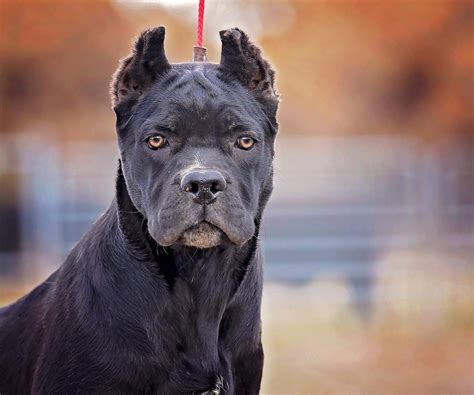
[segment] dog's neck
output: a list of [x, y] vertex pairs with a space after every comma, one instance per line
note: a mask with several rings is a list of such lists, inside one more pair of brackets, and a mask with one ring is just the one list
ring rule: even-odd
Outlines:
[[126, 244], [127, 249], [134, 258], [150, 265], [166, 280], [169, 286], [172, 288], [177, 278], [193, 281], [195, 272], [202, 271], [206, 261], [221, 261], [220, 270], [227, 270], [232, 272], [234, 292], [238, 287], [244, 278], [248, 266], [254, 259], [257, 247], [259, 224], [256, 224], [256, 230], [253, 238], [244, 245], [240, 247], [228, 245], [223, 245], [208, 249], [203, 249], [181, 246], [164, 247], [157, 244], [148, 233], [147, 226], [147, 221], [134, 205], [129, 195], [123, 173], [119, 164], [116, 183], [116, 201], [118, 224], [119, 229]]

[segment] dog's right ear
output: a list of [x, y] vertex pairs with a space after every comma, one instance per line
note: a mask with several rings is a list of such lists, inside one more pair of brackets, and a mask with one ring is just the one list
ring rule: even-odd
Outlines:
[[164, 49], [165, 28], [162, 26], [144, 31], [139, 37], [135, 44], [133, 51], [129, 56], [121, 61], [119, 67], [114, 75], [111, 85], [111, 92], [113, 107], [117, 117], [117, 125], [121, 124], [131, 116], [136, 105], [139, 99], [152, 85], [158, 77], [166, 72], [170, 69], [170, 65], [166, 57]]

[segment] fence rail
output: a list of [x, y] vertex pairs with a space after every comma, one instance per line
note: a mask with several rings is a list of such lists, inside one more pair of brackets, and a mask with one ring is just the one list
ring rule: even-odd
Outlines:
[[[388, 136], [357, 137], [281, 139], [277, 151], [275, 193], [267, 210], [263, 227], [264, 250], [267, 262], [266, 275], [270, 280], [303, 282], [316, 278], [339, 278], [370, 283], [377, 261], [382, 254], [395, 249], [438, 248], [453, 251], [464, 257], [472, 256], [474, 247], [474, 172], [472, 161], [474, 150], [471, 146], [466, 160], [455, 150], [447, 156], [421, 155], [415, 140]], [[9, 199], [17, 211], [18, 246], [8, 246], [8, 239], [0, 244], [6, 247], [0, 254], [0, 275], [31, 264], [31, 256], [51, 257], [38, 263], [53, 262], [52, 266], [58, 265], [65, 254], [107, 206], [112, 198], [118, 153], [114, 144], [89, 142], [61, 145], [51, 142], [23, 145], [21, 139], [1, 145], [0, 177], [15, 180], [15, 191], [3, 189], [2, 203]], [[4, 221], [2, 237], [7, 238], [12, 235]]]

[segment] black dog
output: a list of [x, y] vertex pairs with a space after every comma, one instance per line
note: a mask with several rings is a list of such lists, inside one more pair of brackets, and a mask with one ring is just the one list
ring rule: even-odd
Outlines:
[[261, 216], [272, 189], [272, 165], [278, 98], [273, 88], [274, 72], [259, 50], [240, 29], [221, 31], [222, 51], [220, 64], [202, 63], [168, 64], [163, 47], [165, 29], [160, 27], [145, 32], [140, 36], [131, 55], [122, 62], [112, 83], [112, 93], [120, 151], [120, 158], [115, 198], [108, 210], [74, 248], [61, 268], [29, 294], [0, 312], [0, 391], [1, 395], [18, 394], [126, 393], [141, 394], [209, 393], [254, 394], [259, 392], [263, 363], [260, 310], [262, 286], [262, 262], [258, 239]]

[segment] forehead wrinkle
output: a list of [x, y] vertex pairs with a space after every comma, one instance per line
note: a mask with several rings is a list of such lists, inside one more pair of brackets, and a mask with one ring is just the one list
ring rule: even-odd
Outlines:
[[242, 96], [240, 91], [222, 83], [213, 72], [201, 67], [191, 69], [178, 70], [160, 84], [155, 85], [151, 99], [148, 103], [147, 115], [152, 119], [151, 123], [155, 122], [164, 126], [170, 125], [169, 129], [173, 129], [181, 119], [181, 115], [187, 114], [192, 117], [196, 117], [204, 122], [213, 120], [221, 123], [221, 127], [227, 129], [238, 126], [254, 130], [259, 129], [254, 110], [246, 101], [246, 95]]
[[208, 78], [210, 77], [201, 71], [203, 70], [197, 69], [199, 70], [195, 70], [192, 74], [194, 82], [200, 87], [205, 90], [211, 95], [216, 95], [218, 91], [218, 87], [215, 82], [212, 81]]
[[173, 131], [176, 123], [176, 120], [174, 116], [170, 113], [167, 114], [160, 114], [160, 116], [157, 116], [148, 118], [142, 123], [141, 128], [147, 130], [162, 127]]
[[186, 73], [182, 73], [178, 74], [172, 82], [166, 84], [166, 90], [167, 92], [171, 91], [173, 92], [181, 89], [187, 85], [192, 78], [190, 72], [184, 72]]
[[228, 129], [232, 130], [237, 129], [247, 129], [256, 131], [259, 130], [258, 123], [248, 113], [245, 108], [237, 104], [232, 104], [222, 103], [217, 109], [218, 114], [222, 114], [222, 116], [225, 120], [225, 123]]
[[173, 80], [171, 82], [165, 81], [162, 84], [162, 88], [165, 88], [166, 93], [188, 95], [189, 93], [194, 92], [198, 89], [202, 89], [209, 95], [213, 97], [219, 93], [219, 88], [215, 82], [211, 81], [210, 75], [205, 74], [203, 68], [196, 68], [198, 69], [190, 70], [186, 69], [178, 74], [173, 76]]

